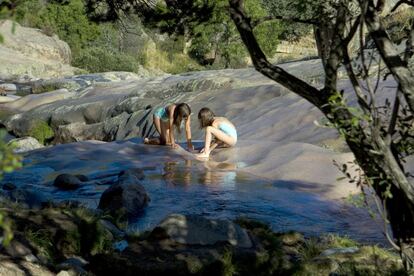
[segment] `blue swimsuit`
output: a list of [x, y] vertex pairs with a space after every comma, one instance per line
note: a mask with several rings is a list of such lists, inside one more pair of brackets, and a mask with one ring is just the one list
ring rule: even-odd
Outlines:
[[236, 129], [232, 126], [228, 124], [224, 123], [220, 123], [218, 127], [218, 129], [222, 131], [228, 135], [236, 139], [237, 141], [237, 133]]
[[167, 113], [166, 107], [161, 107], [157, 109], [156, 109], [154, 113], [154, 116], [159, 118], [159, 119], [163, 121], [168, 122], [169, 120], [168, 111]]

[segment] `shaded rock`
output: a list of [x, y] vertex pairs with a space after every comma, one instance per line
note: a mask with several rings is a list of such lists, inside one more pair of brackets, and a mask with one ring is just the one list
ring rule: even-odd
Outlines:
[[22, 258], [25, 256], [30, 255], [33, 253], [32, 252], [27, 246], [23, 245], [20, 241], [16, 240], [12, 240], [6, 247], [5, 245], [5, 252], [10, 256], [16, 258]]
[[77, 177], [73, 175], [67, 174], [62, 174], [60, 175], [55, 178], [53, 185], [61, 189], [66, 190], [73, 190], [78, 189], [81, 185], [82, 184], [80, 179]]
[[31, 208], [42, 208], [47, 204], [49, 200], [45, 197], [45, 195], [38, 191], [33, 190], [29, 190], [18, 188], [20, 189], [16, 189], [9, 192], [9, 196], [11, 200], [18, 202]]
[[24, 137], [22, 138], [18, 138], [10, 140], [8, 144], [11, 145], [13, 145], [14, 149], [12, 150], [16, 153], [21, 153], [37, 149], [45, 147], [38, 141], [38, 140], [32, 137]]
[[172, 214], [162, 221], [151, 233], [152, 237], [159, 238], [167, 238], [183, 244], [194, 245], [213, 245], [221, 242], [225, 242], [237, 247], [246, 248], [252, 247], [252, 242], [246, 230], [242, 228], [238, 225], [228, 220], [210, 219], [201, 216], [193, 215]]
[[89, 181], [89, 178], [87, 176], [83, 175], [75, 175], [80, 181], [84, 182]]
[[111, 213], [116, 214], [125, 214], [129, 216], [135, 215], [142, 211], [142, 210], [148, 203], [150, 199], [144, 187], [140, 183], [137, 177], [130, 173], [125, 173], [119, 177], [118, 182], [113, 185], [106, 190], [104, 192], [101, 197], [98, 208]]
[[12, 190], [16, 189], [16, 187], [13, 183], [7, 182], [8, 183], [4, 183], [2, 186], [2, 189], [5, 190], [9, 191]]
[[143, 169], [139, 168], [131, 168], [125, 171], [121, 171], [118, 176], [120, 178], [118, 179], [128, 178], [132, 176], [135, 176], [138, 180], [142, 180], [145, 178], [145, 174]]

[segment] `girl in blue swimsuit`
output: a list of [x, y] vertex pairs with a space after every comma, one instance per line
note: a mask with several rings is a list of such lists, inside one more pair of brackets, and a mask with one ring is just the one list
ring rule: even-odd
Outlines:
[[153, 117], [153, 122], [156, 129], [160, 136], [159, 138], [145, 138], [143, 143], [149, 144], [166, 145], [171, 145], [172, 148], [177, 148], [178, 146], [175, 142], [174, 134], [174, 130], [173, 126], [175, 126], [178, 132], [181, 132], [181, 124], [183, 120], [185, 123], [185, 127], [187, 142], [187, 146], [189, 150], [193, 150], [193, 147], [191, 139], [191, 131], [190, 120], [191, 110], [188, 104], [184, 103], [180, 103], [176, 104], [172, 104], [165, 107], [161, 107], [155, 110]]
[[[200, 123], [200, 127], [206, 129], [205, 138], [205, 146], [196, 157], [203, 158], [208, 158], [210, 154], [218, 145], [217, 141], [221, 142], [225, 145], [229, 147], [234, 146], [237, 141], [237, 132], [235, 127], [227, 118], [223, 117], [216, 117], [212, 111], [208, 108], [203, 108], [199, 111], [198, 118]], [[216, 141], [212, 144], [213, 135]]]

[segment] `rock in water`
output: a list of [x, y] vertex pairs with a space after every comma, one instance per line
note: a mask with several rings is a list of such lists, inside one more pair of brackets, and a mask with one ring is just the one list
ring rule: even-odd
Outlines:
[[158, 225], [153, 231], [151, 235], [155, 237], [160, 236], [173, 240], [179, 243], [190, 245], [213, 245], [220, 242], [226, 242], [234, 246], [245, 248], [252, 248], [252, 242], [246, 231], [238, 225], [228, 220], [210, 219], [197, 215], [191, 215], [171, 214]]
[[73, 175], [69, 174], [60, 174], [62, 175], [57, 176], [55, 180], [53, 185], [61, 189], [66, 190], [73, 190], [78, 189], [81, 185], [81, 180], [77, 177]]
[[14, 147], [13, 151], [16, 153], [21, 153], [44, 147], [38, 140], [32, 137], [22, 137], [24, 138], [19, 138], [10, 140], [9, 144], [13, 145]]
[[116, 215], [122, 215], [133, 216], [139, 213], [148, 203], [150, 199], [144, 187], [140, 183], [138, 179], [134, 174], [127, 171], [128, 172], [121, 172], [120, 176], [117, 182], [106, 190], [104, 192], [101, 197], [98, 208], [109, 212]]

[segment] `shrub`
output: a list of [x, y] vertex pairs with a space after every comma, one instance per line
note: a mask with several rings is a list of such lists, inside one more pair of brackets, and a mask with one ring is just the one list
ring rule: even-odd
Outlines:
[[28, 135], [35, 138], [42, 144], [43, 144], [54, 137], [54, 133], [51, 127], [44, 121], [40, 120], [36, 120], [33, 124], [29, 131]]
[[87, 70], [92, 73], [95, 72], [118, 71], [122, 71], [137, 72], [139, 67], [136, 58], [130, 55], [98, 47], [93, 47], [82, 50], [79, 55], [75, 57], [73, 61], [73, 65]]

